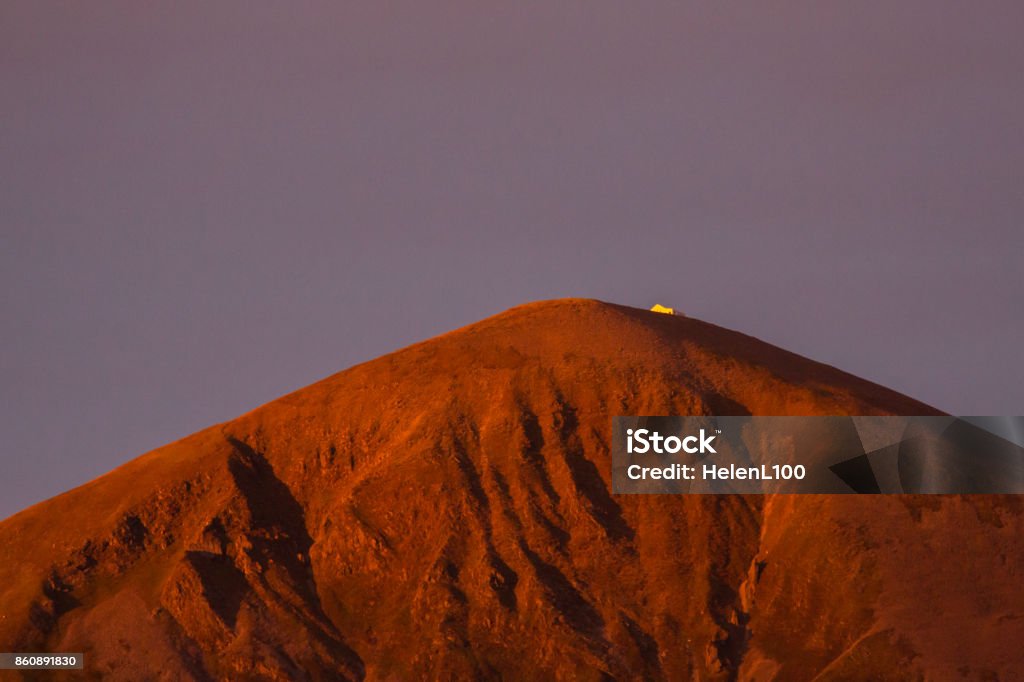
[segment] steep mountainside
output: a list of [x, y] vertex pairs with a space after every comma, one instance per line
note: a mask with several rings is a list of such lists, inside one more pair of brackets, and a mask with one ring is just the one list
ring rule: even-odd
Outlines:
[[109, 474], [0, 522], [0, 650], [86, 652], [86, 677], [109, 679], [444, 679], [500, 676], [515, 679], [1013, 679], [1024, 671], [1024, 507], [1016, 497], [789, 496], [755, 497], [613, 496], [610, 492], [609, 420], [616, 414], [933, 414], [934, 409], [883, 388], [737, 333], [694, 320], [585, 300], [566, 300], [527, 305], [342, 372], [240, 417], [144, 455]]

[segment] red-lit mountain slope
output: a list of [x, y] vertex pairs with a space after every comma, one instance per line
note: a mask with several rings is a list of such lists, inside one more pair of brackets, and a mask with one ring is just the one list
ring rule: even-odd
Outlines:
[[149, 453], [80, 488], [28, 509], [0, 524], [0, 650], [86, 652], [86, 677], [109, 679], [757, 679], [1012, 679], [1024, 669], [1024, 526], [1021, 503], [1013, 497], [748, 497], [614, 496], [610, 493], [609, 419], [616, 414], [931, 414], [934, 410], [902, 395], [740, 334], [697, 321], [586, 300], [564, 300], [526, 305], [334, 375], [238, 418]]

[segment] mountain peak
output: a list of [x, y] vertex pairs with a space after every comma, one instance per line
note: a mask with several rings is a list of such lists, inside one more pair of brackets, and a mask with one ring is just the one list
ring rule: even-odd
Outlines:
[[[612, 496], [610, 489], [610, 418], [622, 414], [934, 414], [934, 409], [885, 388], [730, 330], [696, 320], [582, 298], [530, 303], [338, 373], [232, 420], [157, 449], [80, 488], [37, 505], [0, 523], [0, 638], [13, 651], [85, 651], [88, 667], [111, 679], [145, 679], [159, 670], [181, 678], [317, 678], [622, 677], [735, 679], [743, 671], [773, 671], [782, 679], [807, 679], [828, 668], [841, 678], [863, 657], [885, 662], [884, 670], [947, 672], [964, 663], [942, 637], [918, 638], [928, 627], [953, 637], [957, 614], [1010, 601], [997, 556], [1021, 556], [1019, 503], [996, 532], [987, 527], [996, 501], [946, 500], [648, 496]], [[934, 571], [908, 557], [925, 511], [950, 533], [930, 537], [932, 551], [957, 553], [965, 540], [1002, 547], [980, 555], [986, 577], [971, 584], [984, 603], [968, 598], [940, 622], [891, 600], [911, 583], [935, 594], [960, 579], [956, 563]], [[994, 663], [1009, 659], [1024, 631], [992, 626], [970, 633]]]

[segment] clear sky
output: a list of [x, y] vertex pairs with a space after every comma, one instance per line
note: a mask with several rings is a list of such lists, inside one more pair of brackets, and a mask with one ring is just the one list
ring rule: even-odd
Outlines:
[[1024, 376], [1019, 361], [1024, 334], [1024, 2], [608, 2], [603, 0], [296, 2], [6, 2], [0, 8], [0, 273], [3, 344], [0, 354], [0, 517], [85, 481], [138, 454], [244, 411], [340, 369], [529, 300], [583, 295], [641, 307], [660, 302], [842, 368], [958, 414], [1024, 413]]

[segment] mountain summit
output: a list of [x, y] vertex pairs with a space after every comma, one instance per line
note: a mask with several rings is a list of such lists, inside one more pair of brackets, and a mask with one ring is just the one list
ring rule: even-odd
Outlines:
[[5, 651], [83, 651], [87, 674], [106, 679], [634, 679], [795, 680], [1004, 678], [1021, 669], [1024, 614], [1020, 569], [1024, 564], [1024, 504], [1012, 497], [807, 496], [765, 497], [612, 496], [610, 489], [610, 417], [629, 414], [760, 415], [936, 414], [936, 410], [900, 394], [732, 331], [695, 320], [587, 300], [572, 299], [529, 304], [333, 375], [238, 418], [153, 451], [85, 485], [0, 522], [0, 642]]

